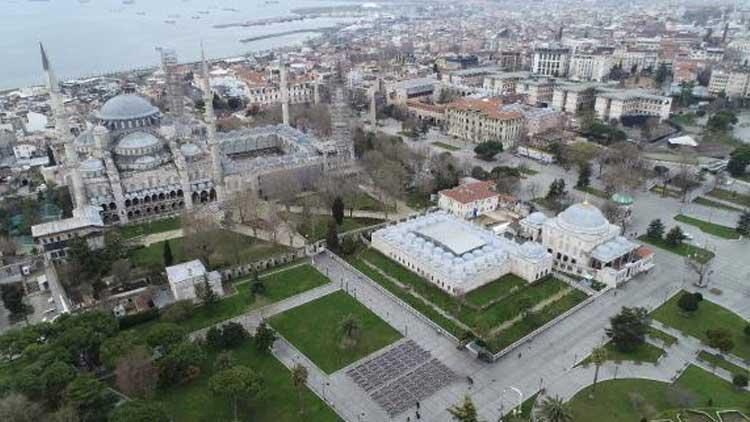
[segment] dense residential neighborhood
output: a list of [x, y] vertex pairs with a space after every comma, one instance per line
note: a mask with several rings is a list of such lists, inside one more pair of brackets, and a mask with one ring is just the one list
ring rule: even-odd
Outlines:
[[[750, 60], [750, 3], [679, 0], [618, 2], [606, 0], [513, 2], [508, 0], [340, 2], [297, 1], [144, 3], [126, 0], [109, 9], [81, 0], [63, 6], [113, 28], [137, 18], [144, 33], [160, 33], [151, 46], [132, 41], [132, 51], [149, 50], [152, 62], [133, 62], [127, 69], [91, 75], [109, 55], [94, 42], [75, 61], [83, 73], [74, 77], [65, 34], [40, 30], [36, 44], [17, 27], [10, 40], [32, 55], [41, 85], [13, 86], [13, 72], [0, 74], [0, 421], [202, 421], [657, 422], [750, 420]], [[56, 13], [54, 1], [4, 3], [25, 27]], [[216, 37], [243, 30], [233, 54]], [[195, 36], [202, 40], [189, 50], [179, 41]]]

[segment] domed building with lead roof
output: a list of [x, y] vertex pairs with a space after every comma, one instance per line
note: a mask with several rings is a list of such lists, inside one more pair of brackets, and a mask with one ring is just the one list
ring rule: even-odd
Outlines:
[[89, 116], [87, 128], [72, 140], [67, 125], [67, 117], [59, 87], [46, 54], [42, 48], [42, 62], [47, 78], [51, 105], [55, 116], [57, 133], [65, 152], [57, 179], [69, 185], [76, 209], [93, 206], [98, 209], [104, 224], [125, 224], [132, 221], [157, 219], [215, 202], [222, 202], [234, 193], [251, 189], [264, 198], [273, 197], [292, 182], [304, 189], [311, 187], [324, 172], [346, 170], [353, 155], [351, 142], [321, 141], [286, 124], [248, 128], [222, 133], [216, 131], [212, 92], [208, 79], [208, 64], [203, 61], [202, 86], [205, 111], [204, 121], [178, 113], [163, 117], [160, 110], [145, 97], [131, 93], [121, 94], [107, 100]]
[[640, 273], [653, 267], [652, 253], [648, 248], [631, 241], [621, 235], [621, 227], [610, 223], [597, 207], [587, 202], [572, 205], [552, 219], [539, 212], [532, 213], [520, 222], [523, 234], [530, 239], [541, 243], [544, 249], [553, 256], [555, 269], [567, 273], [596, 280], [614, 287]]

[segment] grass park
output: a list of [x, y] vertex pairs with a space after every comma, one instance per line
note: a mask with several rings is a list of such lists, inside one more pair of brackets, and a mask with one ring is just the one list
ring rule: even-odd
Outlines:
[[[400, 339], [401, 334], [345, 292], [339, 291], [274, 316], [269, 321], [270, 325], [326, 373], [330, 374]], [[351, 315], [357, 322], [356, 336], [351, 344], [347, 344], [341, 329], [342, 322]]]
[[[260, 273], [259, 278], [265, 289], [262, 294], [252, 295], [250, 291], [252, 276], [239, 280], [234, 283], [235, 292], [226, 296], [210, 307], [199, 306], [195, 308], [188, 319], [181, 321], [180, 325], [189, 331], [195, 331], [240, 315], [247, 312], [288, 298], [328, 283], [330, 280], [309, 264], [305, 263], [279, 269], [278, 267], [265, 274]], [[149, 326], [158, 322], [159, 320], [136, 326], [139, 331], [146, 332]]]
[[[250, 339], [249, 340], [231, 351], [236, 364], [250, 367], [262, 378], [263, 384], [262, 392], [258, 398], [240, 404], [239, 413], [241, 420], [258, 421], [294, 422], [304, 420], [310, 422], [320, 422], [339, 421], [338, 415], [306, 387], [302, 392], [301, 397], [305, 414], [299, 414], [298, 392], [291, 381], [291, 372], [270, 353], [260, 353]], [[200, 375], [189, 383], [172, 387], [166, 390], [158, 390], [154, 400], [162, 404], [175, 421], [194, 422], [217, 421], [228, 421], [233, 419], [230, 400], [211, 393], [208, 384], [211, 377], [216, 371], [214, 364], [218, 352], [208, 349], [206, 363], [202, 365]]]
[[438, 142], [433, 142], [432, 145], [450, 151], [457, 151], [461, 150], [461, 148], [442, 142], [436, 141]]
[[[222, 229], [217, 232], [211, 247], [212, 251], [206, 264], [210, 268], [215, 268], [234, 265], [244, 262], [253, 262], [288, 251], [287, 247]], [[185, 238], [181, 237], [155, 243], [145, 247], [132, 249], [129, 254], [132, 263], [136, 266], [162, 270], [164, 266], [164, 242], [169, 242], [174, 264], [185, 262], [199, 257], [191, 254], [187, 247]]]
[[182, 229], [181, 217], [171, 217], [169, 218], [138, 224], [131, 224], [123, 226], [118, 229], [123, 239], [130, 239], [141, 236], [160, 233], [170, 231]]
[[712, 259], [715, 255], [714, 253], [705, 249], [684, 242], [674, 246], [663, 239], [655, 239], [646, 235], [642, 235], [637, 238], [639, 240], [661, 249], [674, 253], [681, 256], [694, 256], [696, 260], [702, 263], [706, 263]]
[[697, 311], [688, 313], [679, 308], [677, 303], [683, 292], [680, 292], [653, 312], [652, 318], [666, 325], [681, 331], [704, 342], [708, 341], [706, 331], [710, 329], [724, 328], [731, 332], [734, 345], [731, 353], [743, 359], [750, 359], [750, 336], [745, 335], [743, 331], [749, 322], [738, 315], [725, 308], [706, 299], [700, 301]]
[[[309, 224], [298, 224], [297, 227], [299, 233], [304, 237], [310, 241], [317, 241], [325, 238], [328, 230], [328, 224], [332, 217], [323, 215], [314, 215], [309, 220]], [[370, 218], [356, 217], [344, 217], [341, 225], [338, 226], [338, 233], [341, 234], [350, 231], [382, 223], [384, 220]], [[303, 216], [296, 216], [301, 223]]]
[[733, 191], [720, 188], [715, 188], [707, 194], [708, 196], [719, 199], [724, 201], [733, 203], [737, 205], [741, 208], [750, 208], [750, 195], [746, 194], [741, 194]]
[[589, 186], [581, 188], [577, 187], [574, 188], [574, 189], [581, 192], [586, 193], [599, 198], [603, 199], [608, 200], [610, 196], [603, 190]]
[[734, 228], [721, 225], [709, 222], [681, 214], [674, 217], [675, 220], [698, 228], [705, 233], [726, 239], [739, 239], [740, 236]]
[[586, 299], [585, 294], [552, 277], [547, 277], [530, 284], [515, 276], [505, 276], [469, 293], [462, 299], [450, 295], [394, 261], [372, 249], [368, 249], [349, 259], [351, 264], [458, 338], [462, 337], [468, 329], [480, 337], [491, 351], [499, 351]]
[[[588, 397], [592, 394], [593, 386], [587, 387], [577, 393], [569, 402], [572, 409], [573, 420], [577, 422], [637, 422], [644, 417], [648, 420], [671, 420], [677, 422], [676, 415], [686, 409], [700, 409], [710, 413], [719, 410], [738, 410], [746, 412], [750, 409], [750, 392], [737, 389], [730, 383], [709, 373], [698, 367], [691, 365], [671, 384], [647, 379], [618, 379], [599, 382], [596, 386], [593, 399]], [[693, 421], [705, 421], [705, 419], [682, 419]]]
[[724, 369], [732, 374], [746, 374], [748, 371], [728, 361], [721, 355], [716, 355], [704, 350], [699, 352], [698, 359], [703, 361], [707, 363], [711, 366], [715, 368], [720, 368]]
[[[615, 363], [624, 362], [656, 363], [660, 357], [664, 354], [664, 350], [658, 347], [648, 343], [642, 344], [632, 351], [627, 352], [623, 352], [617, 349], [612, 342], [608, 342], [603, 346], [607, 353], [607, 361], [617, 362]], [[587, 365], [592, 364], [590, 356], [581, 361], [579, 365]]]
[[709, 207], [730, 211], [734, 211], [738, 212], [742, 210], [738, 207], [728, 205], [722, 202], [720, 202], [701, 196], [692, 201], [693, 203]]

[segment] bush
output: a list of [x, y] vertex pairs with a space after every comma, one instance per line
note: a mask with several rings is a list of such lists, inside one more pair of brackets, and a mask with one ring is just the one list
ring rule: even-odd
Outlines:
[[187, 320], [191, 315], [194, 309], [194, 303], [190, 300], [181, 300], [176, 302], [169, 306], [162, 312], [161, 319], [166, 322], [181, 322]]
[[152, 308], [150, 310], [122, 317], [118, 321], [120, 330], [124, 330], [159, 318], [160, 313], [158, 308]]
[[249, 336], [249, 334], [242, 324], [234, 322], [229, 322], [218, 328], [215, 326], [209, 329], [206, 335], [206, 340], [209, 346], [218, 349], [224, 349], [237, 347], [245, 341]]
[[749, 324], [745, 326], [744, 330], [744, 334], [748, 336], [750, 336], [750, 324]]
[[747, 387], [748, 385], [748, 379], [747, 375], [743, 374], [735, 374], [733, 378], [733, 383], [736, 387], [741, 388]]
[[682, 294], [678, 300], [677, 304], [679, 308], [686, 312], [693, 312], [697, 310], [699, 301], [695, 295], [687, 292]]
[[693, 293], [693, 294], [698, 302], [704, 301], [703, 300], [703, 295], [699, 292], [698, 292]]

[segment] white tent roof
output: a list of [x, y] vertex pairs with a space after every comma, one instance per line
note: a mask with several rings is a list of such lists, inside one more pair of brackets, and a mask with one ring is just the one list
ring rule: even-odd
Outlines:
[[669, 144], [674, 145], [680, 145], [687, 146], [696, 147], [698, 144], [693, 137], [686, 135], [684, 136], [683, 136], [672, 138], [668, 140]]

